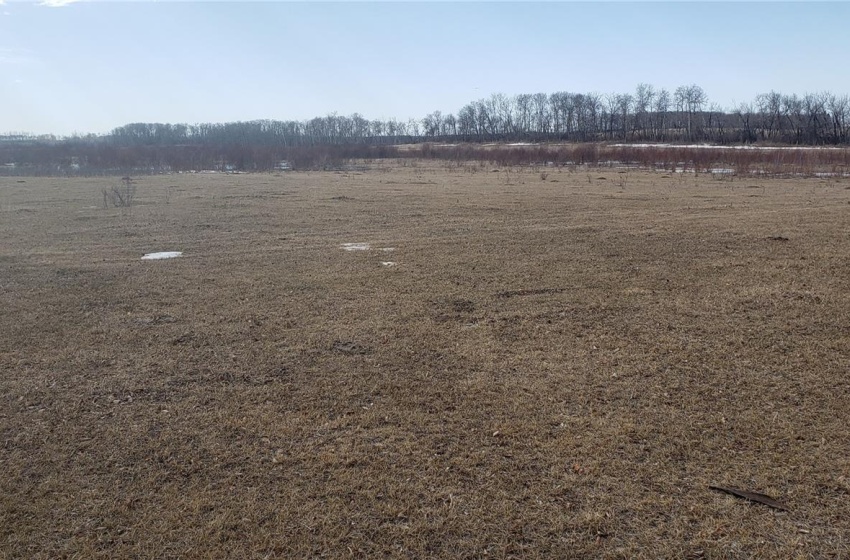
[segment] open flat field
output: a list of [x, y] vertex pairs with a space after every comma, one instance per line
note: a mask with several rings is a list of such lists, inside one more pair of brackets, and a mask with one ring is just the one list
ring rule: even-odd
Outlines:
[[[241, 175], [170, 175], [137, 178], [137, 203], [129, 210], [102, 208], [101, 189], [121, 183], [117, 178], [0, 178], [0, 558], [848, 558], [850, 546], [850, 179], [779, 179], [588, 169], [502, 169], [391, 161], [352, 171]], [[765, 493], [786, 505], [784, 512], [708, 489], [712, 484]], [[177, 259], [142, 261], [152, 251], [184, 251]], [[343, 250], [345, 243], [370, 244], [367, 250]]]

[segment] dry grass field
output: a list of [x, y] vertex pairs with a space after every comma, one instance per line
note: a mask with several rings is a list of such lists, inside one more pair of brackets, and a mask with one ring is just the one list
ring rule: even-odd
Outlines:
[[[352, 171], [238, 175], [192, 174], [138, 177], [136, 203], [131, 209], [102, 208], [101, 190], [121, 182], [116, 178], [0, 178], [0, 558], [848, 558], [850, 546], [850, 179], [779, 179], [594, 169], [512, 169], [406, 161], [369, 164]], [[768, 494], [788, 507], [784, 512], [708, 489], [713, 484]], [[179, 259], [143, 261], [145, 252], [184, 251]], [[369, 243], [368, 250], [342, 250], [345, 243]]]

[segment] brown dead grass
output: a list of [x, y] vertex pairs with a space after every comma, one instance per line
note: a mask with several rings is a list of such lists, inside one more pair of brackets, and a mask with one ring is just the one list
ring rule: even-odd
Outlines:
[[[586, 172], [501, 170], [407, 162], [381, 164], [364, 173], [316, 173], [273, 175], [177, 175], [139, 178], [136, 205], [130, 210], [99, 208], [101, 192], [116, 179], [0, 179], [0, 556], [12, 558], [237, 558], [370, 557], [425, 558], [842, 558], [850, 555], [850, 359], [850, 181], [809, 179], [719, 180], [700, 175], [590, 170]], [[770, 494], [791, 510], [780, 512], [708, 490], [710, 483]], [[184, 258], [144, 263], [141, 254], [158, 250], [183, 250]], [[372, 251], [341, 251], [345, 242], [371, 242]]]

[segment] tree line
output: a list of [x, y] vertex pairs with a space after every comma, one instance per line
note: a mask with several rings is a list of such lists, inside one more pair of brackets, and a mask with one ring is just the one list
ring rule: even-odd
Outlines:
[[[419, 119], [370, 120], [357, 113], [349, 116], [334, 114], [301, 121], [260, 120], [245, 122], [188, 124], [133, 123], [116, 128], [107, 134], [65, 137], [33, 137], [22, 134], [0, 136], [0, 163], [30, 166], [100, 169], [124, 169], [131, 168], [187, 170], [221, 166], [244, 170], [272, 169], [284, 158], [307, 157], [304, 148], [358, 146], [376, 147], [425, 142], [627, 142], [707, 142], [720, 144], [767, 143], [802, 145], [828, 145], [847, 144], [850, 124], [850, 97], [824, 92], [799, 95], [771, 91], [732, 108], [721, 109], [699, 85], [683, 85], [672, 91], [640, 83], [633, 92], [608, 94], [563, 92], [510, 95], [498, 94], [467, 103], [454, 114], [435, 111]], [[390, 151], [326, 149], [318, 152], [323, 154], [360, 153], [390, 153]]]
[[847, 143], [850, 120], [850, 97], [826, 92], [799, 95], [773, 92], [758, 95], [753, 101], [725, 110], [710, 102], [707, 93], [698, 85], [681, 86], [672, 92], [640, 83], [633, 93], [611, 94], [558, 92], [514, 95], [495, 94], [466, 104], [456, 114], [435, 111], [418, 120], [369, 120], [356, 113], [350, 116], [333, 114], [304, 121], [283, 121], [267, 120], [220, 124], [178, 125], [138, 123], [116, 128], [109, 136], [117, 145], [209, 144], [311, 145], [357, 143], [387, 144], [440, 139], [471, 142], [498, 141], [624, 141], [741, 143], [766, 142], [813, 145]]

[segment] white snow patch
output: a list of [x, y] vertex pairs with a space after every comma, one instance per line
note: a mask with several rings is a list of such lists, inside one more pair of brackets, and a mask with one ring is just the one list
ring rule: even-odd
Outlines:
[[380, 265], [388, 267], [395, 266], [398, 264], [396, 262], [388, 261], [382, 261]]
[[157, 260], [174, 258], [182, 256], [183, 252], [181, 251], [168, 251], [164, 252], [160, 252], [148, 253], [141, 257], [142, 260]]
[[695, 149], [711, 149], [744, 150], [763, 150], [767, 151], [772, 150], [840, 150], [845, 149], [840, 147], [824, 146], [768, 146], [746, 145], [728, 145], [694, 144], [681, 145], [673, 144], [612, 144], [611, 147], [626, 148], [672, 148]]
[[395, 248], [393, 247], [386, 247], [382, 248], [379, 248], [380, 251], [386, 252], [390, 252], [395, 251]]
[[341, 245], [341, 249], [348, 251], [355, 251], [370, 250], [370, 243], [345, 243]]
[[[845, 172], [841, 173], [835, 172], [815, 172], [813, 175], [820, 178], [837, 177], [850, 177], [850, 173]], [[798, 174], [801, 175], [803, 174]]]

